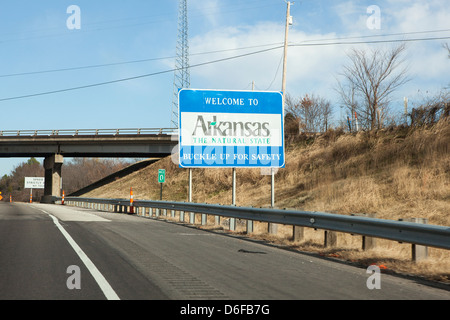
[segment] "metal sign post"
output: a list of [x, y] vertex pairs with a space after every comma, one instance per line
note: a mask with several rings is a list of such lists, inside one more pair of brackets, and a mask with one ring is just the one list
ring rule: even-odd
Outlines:
[[165, 169], [159, 169], [158, 172], [158, 181], [160, 184], [160, 200], [162, 200], [163, 187], [163, 183], [165, 183]]
[[29, 202], [32, 203], [33, 191], [33, 189], [44, 189], [45, 185], [45, 178], [43, 177], [25, 177], [25, 182], [24, 187], [25, 189], [29, 188], [30, 190], [30, 197]]
[[188, 201], [191, 202], [192, 202], [192, 170], [193, 169], [189, 168], [189, 178], [188, 176], [189, 184]]

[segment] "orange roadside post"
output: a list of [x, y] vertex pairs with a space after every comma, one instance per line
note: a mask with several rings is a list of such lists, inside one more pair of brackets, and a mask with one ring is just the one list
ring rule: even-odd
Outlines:
[[64, 205], [65, 195], [64, 189], [62, 192], [62, 205]]
[[134, 198], [132, 188], [131, 186], [130, 191], [130, 209], [129, 213], [132, 214], [134, 214], [134, 206], [133, 201], [134, 203]]

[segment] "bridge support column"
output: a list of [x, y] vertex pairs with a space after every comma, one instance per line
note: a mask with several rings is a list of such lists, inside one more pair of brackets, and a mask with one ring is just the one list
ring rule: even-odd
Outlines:
[[52, 196], [61, 197], [61, 170], [63, 162], [63, 155], [56, 154], [49, 157], [45, 158], [44, 162], [45, 176], [44, 196], [41, 200], [42, 203], [52, 203], [53, 201]]

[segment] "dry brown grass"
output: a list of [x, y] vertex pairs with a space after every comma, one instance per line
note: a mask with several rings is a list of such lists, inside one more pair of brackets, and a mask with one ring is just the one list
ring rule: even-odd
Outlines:
[[[350, 134], [331, 130], [322, 136], [289, 144], [286, 148], [286, 168], [279, 170], [276, 176], [276, 206], [283, 208], [294, 208], [303, 210], [329, 212], [341, 214], [370, 213], [384, 219], [406, 219], [414, 217], [427, 218], [430, 224], [450, 226], [450, 124], [447, 118], [430, 127], [415, 129], [399, 127], [381, 131]], [[390, 270], [423, 276], [450, 283], [450, 251], [429, 248], [429, 259], [418, 263], [411, 262], [411, 245], [378, 239], [376, 250], [361, 251], [361, 237], [339, 234], [337, 248], [323, 248], [323, 231], [305, 230], [305, 241], [292, 243], [292, 226], [279, 226], [277, 235], [267, 234], [267, 224], [259, 223], [255, 228], [254, 236], [299, 250], [308, 251], [359, 263], [384, 265]], [[159, 185], [157, 181], [157, 172], [160, 167], [166, 169], [163, 200], [188, 201], [188, 171], [179, 168], [168, 157], [148, 167], [85, 195], [89, 197], [128, 198], [132, 186], [135, 199], [159, 199]], [[232, 169], [194, 169], [193, 174], [193, 202], [231, 204]], [[237, 206], [269, 207], [270, 203], [270, 177], [261, 174], [261, 169], [237, 169]], [[243, 232], [242, 224], [237, 231]]]

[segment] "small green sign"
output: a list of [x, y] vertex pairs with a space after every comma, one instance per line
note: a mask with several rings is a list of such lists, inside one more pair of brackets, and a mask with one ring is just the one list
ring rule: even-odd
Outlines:
[[165, 169], [159, 169], [158, 172], [158, 183], [165, 183]]

